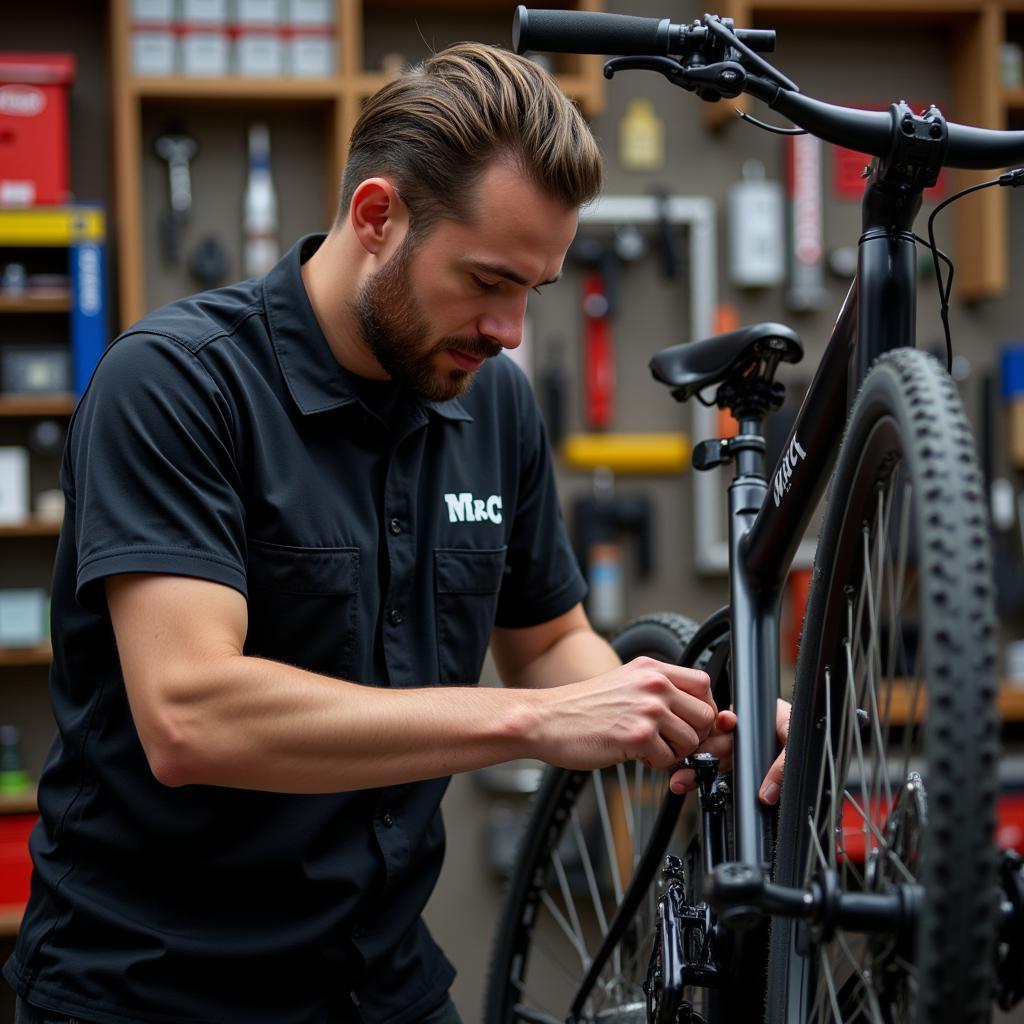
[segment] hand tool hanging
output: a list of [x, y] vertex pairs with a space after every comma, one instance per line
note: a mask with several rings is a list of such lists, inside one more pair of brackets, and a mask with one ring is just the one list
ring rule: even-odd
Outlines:
[[163, 230], [163, 253], [165, 264], [176, 265], [180, 258], [180, 235], [191, 209], [192, 203], [190, 176], [190, 161], [195, 158], [198, 148], [196, 140], [178, 131], [169, 131], [158, 137], [155, 143], [156, 156], [168, 163], [169, 207], [164, 219]]
[[634, 226], [617, 230], [613, 241], [590, 235], [578, 236], [570, 250], [570, 257], [584, 268], [582, 291], [582, 305], [584, 321], [585, 403], [585, 419], [587, 426], [593, 429], [604, 429], [611, 425], [614, 415], [615, 383], [615, 368], [611, 321], [617, 307], [619, 273], [624, 262], [637, 260], [643, 255], [645, 247], [642, 237]]

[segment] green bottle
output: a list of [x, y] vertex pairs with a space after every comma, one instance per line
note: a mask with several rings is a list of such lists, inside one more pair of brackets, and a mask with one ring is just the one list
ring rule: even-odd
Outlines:
[[0, 794], [11, 795], [22, 794], [32, 789], [32, 782], [28, 775], [22, 768], [19, 747], [20, 736], [16, 725], [0, 725]]

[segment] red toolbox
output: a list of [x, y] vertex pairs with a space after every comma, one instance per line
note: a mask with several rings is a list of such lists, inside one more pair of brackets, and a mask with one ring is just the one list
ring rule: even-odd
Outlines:
[[67, 93], [75, 74], [75, 56], [67, 53], [22, 53], [0, 52], [0, 206], [27, 206], [65, 203], [69, 201], [69, 159]]
[[28, 846], [29, 836], [39, 816], [34, 813], [0, 815], [0, 905], [4, 907], [26, 903], [29, 897], [31, 869], [31, 863]]

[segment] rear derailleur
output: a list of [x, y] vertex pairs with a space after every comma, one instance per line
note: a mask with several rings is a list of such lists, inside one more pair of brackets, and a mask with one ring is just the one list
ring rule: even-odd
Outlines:
[[[661, 892], [658, 902], [658, 921], [653, 949], [644, 986], [647, 1002], [647, 1024], [706, 1024], [705, 1019], [683, 996], [686, 989], [695, 986], [706, 989], [718, 987], [721, 979], [717, 945], [718, 934], [710, 906], [699, 900], [687, 884], [686, 871], [680, 857], [668, 856], [662, 872]], [[705, 828], [712, 824], [714, 832], [722, 831], [721, 821], [728, 792], [727, 784], [718, 777], [718, 759], [709, 754], [699, 754], [686, 760], [687, 766], [695, 768]]]
[[711, 988], [718, 984], [719, 975], [714, 946], [714, 933], [710, 909], [706, 903], [690, 904], [686, 902], [683, 866], [679, 858], [670, 855], [663, 870], [663, 889], [658, 904], [658, 923], [653, 950], [644, 987], [647, 999], [647, 1024], [706, 1024], [705, 1020], [683, 997], [684, 990], [693, 984]]

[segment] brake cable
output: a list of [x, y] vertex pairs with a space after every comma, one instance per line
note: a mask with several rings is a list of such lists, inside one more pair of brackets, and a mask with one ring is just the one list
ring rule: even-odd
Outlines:
[[[940, 298], [940, 316], [944, 330], [947, 360], [947, 372], [952, 373], [953, 357], [951, 335], [948, 319], [949, 303], [954, 273], [954, 265], [950, 259], [938, 249], [935, 240], [934, 225], [935, 219], [939, 213], [952, 203], [974, 192], [994, 186], [1017, 187], [1024, 184], [1024, 167], [1006, 172], [996, 178], [970, 186], [958, 192], [939, 203], [930, 214], [928, 221], [928, 242], [915, 235], [915, 240], [926, 246], [933, 253], [933, 261]], [[948, 273], [944, 283], [942, 277], [939, 263], [940, 259], [948, 268]]]

